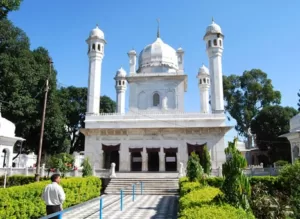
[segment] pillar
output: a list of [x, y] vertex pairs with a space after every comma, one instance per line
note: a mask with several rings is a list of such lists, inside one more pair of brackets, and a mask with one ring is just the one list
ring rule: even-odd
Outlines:
[[165, 170], [165, 155], [164, 151], [160, 151], [159, 154], [159, 170], [160, 172], [164, 172]]
[[99, 169], [103, 169], [103, 162], [104, 164], [103, 159], [103, 151], [104, 150], [100, 149], [99, 156]]
[[148, 171], [148, 154], [145, 149], [144, 151], [143, 149], [142, 156], [142, 171]]

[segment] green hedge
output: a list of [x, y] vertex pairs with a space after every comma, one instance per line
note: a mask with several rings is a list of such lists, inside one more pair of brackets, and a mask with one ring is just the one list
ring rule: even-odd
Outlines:
[[199, 182], [185, 182], [181, 184], [180, 187], [180, 196], [182, 196], [192, 191], [193, 190], [201, 188], [201, 186]]
[[[11, 176], [8, 176], [6, 180], [6, 187], [17, 186], [24, 185], [35, 182], [35, 177], [33, 176], [15, 175]], [[4, 176], [0, 176], [0, 187], [3, 187], [4, 183]], [[45, 177], [41, 177], [40, 180], [41, 181], [49, 180], [49, 178]]]
[[[261, 183], [267, 187], [270, 192], [277, 190], [281, 190], [284, 189], [282, 185], [282, 182], [279, 181], [278, 177], [274, 176], [254, 176], [249, 178], [250, 183], [252, 186], [257, 184], [260, 183]], [[219, 188], [222, 186], [224, 179], [221, 177], [210, 177], [206, 179], [207, 184], [210, 186], [216, 187]]]
[[[45, 205], [41, 197], [44, 187], [51, 182], [49, 181], [42, 181], [44, 182], [31, 183], [27, 185], [20, 186], [16, 186], [4, 189], [0, 189], [0, 218], [22, 219], [26, 218], [35, 219], [40, 217], [46, 214]], [[64, 209], [74, 205], [87, 201], [100, 195], [101, 184], [101, 180], [96, 177], [87, 177], [85, 178], [74, 178], [62, 179], [61, 184], [66, 194], [66, 200], [63, 205]]]
[[206, 206], [190, 208], [184, 210], [179, 218], [180, 219], [232, 219], [254, 219], [255, 217], [251, 214], [247, 213], [243, 210], [241, 209], [237, 209], [231, 206], [227, 205], [218, 206], [214, 205], [204, 205]]
[[183, 209], [197, 206], [201, 207], [203, 204], [207, 204], [213, 201], [213, 200], [216, 196], [220, 194], [221, 196], [221, 192], [220, 189], [208, 186], [200, 189], [195, 189], [183, 196], [179, 199], [179, 203], [180, 209]]
[[[179, 198], [180, 215], [179, 219], [216, 219], [222, 219], [226, 218], [235, 219], [254, 219], [253, 214], [244, 211], [244, 210], [233, 207], [226, 204], [225, 205], [218, 202], [218, 197], [222, 196], [222, 193], [219, 188], [208, 186], [201, 185], [199, 182], [188, 182], [186, 178], [181, 178], [179, 182], [180, 190], [180, 200]], [[220, 186], [224, 180], [221, 178], [207, 178], [207, 184], [211, 184]]]

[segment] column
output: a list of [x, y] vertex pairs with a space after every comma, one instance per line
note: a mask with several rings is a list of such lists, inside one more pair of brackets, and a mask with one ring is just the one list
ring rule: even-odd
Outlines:
[[103, 151], [104, 150], [100, 149], [99, 156], [99, 168], [102, 169], [103, 169]]
[[145, 149], [144, 151], [143, 149], [142, 154], [142, 171], [148, 171], [148, 154]]
[[164, 172], [165, 170], [165, 154], [163, 150], [163, 149], [161, 149], [162, 151], [159, 152], [159, 170], [160, 172]]

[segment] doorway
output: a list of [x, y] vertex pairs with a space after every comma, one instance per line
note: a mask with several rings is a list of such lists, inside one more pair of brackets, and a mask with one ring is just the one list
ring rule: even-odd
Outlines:
[[155, 152], [151, 151], [153, 152], [148, 152], [148, 171], [159, 171], [159, 152]]
[[106, 169], [110, 169], [111, 167], [111, 163], [115, 163], [116, 164], [115, 169], [115, 171], [119, 171], [119, 151], [104, 151], [104, 168]]
[[142, 171], [142, 157], [140, 152], [131, 152], [131, 171]]
[[176, 152], [166, 152], [165, 155], [165, 170], [168, 171], [177, 171], [177, 159]]

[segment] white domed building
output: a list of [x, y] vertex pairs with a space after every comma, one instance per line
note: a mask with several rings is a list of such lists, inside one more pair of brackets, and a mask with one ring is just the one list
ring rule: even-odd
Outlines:
[[[117, 108], [117, 112], [110, 114], [100, 114], [99, 106], [101, 86], [101, 67], [104, 56], [104, 49], [105, 41], [103, 32], [97, 27], [92, 30], [88, 39], [89, 75], [88, 100], [85, 124], [85, 129], [80, 130], [85, 136], [85, 155], [90, 157], [92, 163], [97, 168], [109, 169], [112, 162], [116, 164], [116, 171], [135, 172], [177, 172], [181, 162], [185, 166], [191, 152], [202, 153], [204, 145], [207, 145], [211, 158], [213, 168], [221, 167], [225, 159], [224, 149], [225, 147], [224, 136], [232, 127], [225, 126], [226, 118], [224, 112], [222, 70], [222, 57], [224, 36], [219, 25], [213, 21], [206, 29], [204, 36], [208, 58], [209, 68], [203, 65], [199, 70], [195, 69], [195, 76], [198, 80], [192, 80], [191, 83], [198, 83], [200, 107], [198, 112], [191, 113], [185, 112], [184, 103], [184, 97], [187, 90], [187, 77], [184, 67], [184, 50], [180, 48], [176, 50], [162, 40], [158, 31], [157, 36], [154, 42], [144, 47], [139, 54], [134, 50], [130, 50], [127, 54], [129, 58], [129, 68], [128, 73], [121, 67], [114, 76], [115, 84]], [[125, 100], [127, 87], [129, 87], [129, 99]], [[127, 100], [129, 108], [124, 108]]]
[[290, 132], [286, 134], [279, 136], [280, 137], [285, 137], [290, 141], [291, 147], [291, 153], [292, 163], [296, 162], [295, 161], [295, 160], [300, 159], [300, 113], [290, 119]]
[[2, 117], [1, 112], [1, 105], [0, 108], [0, 168], [7, 167], [12, 167], [12, 163], [13, 157], [17, 154], [13, 154], [13, 148], [16, 142], [19, 141], [23, 142], [25, 139], [18, 137], [15, 136], [15, 128], [16, 130], [15, 124], [14, 124], [10, 121]]

